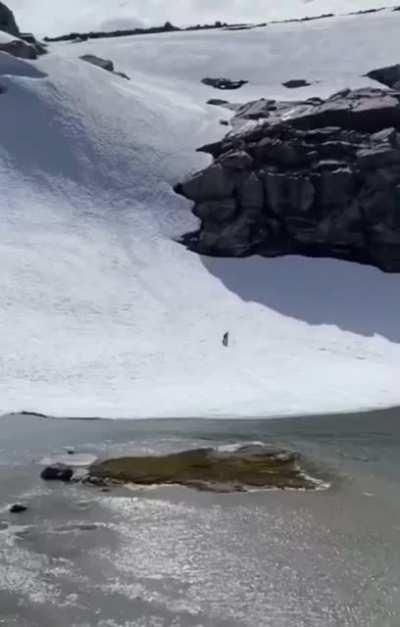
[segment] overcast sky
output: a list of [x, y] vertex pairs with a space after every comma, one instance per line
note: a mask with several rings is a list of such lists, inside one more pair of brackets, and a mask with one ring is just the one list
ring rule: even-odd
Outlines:
[[24, 30], [33, 31], [40, 35], [65, 33], [74, 30], [86, 30], [102, 28], [125, 28], [140, 24], [156, 24], [170, 20], [180, 25], [202, 22], [211, 22], [218, 19], [228, 21], [266, 20], [293, 16], [319, 14], [325, 12], [343, 12], [361, 8], [369, 8], [383, 5], [386, 0], [66, 0], [6, 0], [7, 4], [15, 11], [17, 19]]

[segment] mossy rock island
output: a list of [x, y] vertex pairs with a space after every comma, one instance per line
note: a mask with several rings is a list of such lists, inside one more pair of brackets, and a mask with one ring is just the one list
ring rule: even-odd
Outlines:
[[319, 488], [322, 482], [309, 476], [304, 470], [300, 456], [296, 453], [261, 445], [250, 445], [227, 451], [209, 448], [192, 450], [161, 456], [126, 457], [101, 461], [92, 465], [89, 470], [89, 482], [98, 483], [102, 481], [114, 483], [148, 485], [177, 484], [204, 490], [232, 492], [257, 488], [271, 489], [275, 488], [282, 489], [314, 490]]

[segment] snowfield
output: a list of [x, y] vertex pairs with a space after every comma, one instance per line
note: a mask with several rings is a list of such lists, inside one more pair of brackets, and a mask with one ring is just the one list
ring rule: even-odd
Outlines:
[[162, 0], [71, 0], [67, 3], [58, 1], [55, 9], [55, 0], [8, 0], [8, 4], [14, 12], [23, 31], [34, 31], [38, 36], [57, 35], [78, 31], [129, 29], [142, 26], [150, 26], [170, 21], [180, 26], [202, 23], [211, 23], [217, 20], [232, 22], [256, 21], [261, 22], [295, 17], [314, 16], [328, 13], [341, 14], [360, 10], [371, 9], [397, 3], [383, 0], [283, 0], [277, 2], [273, 0], [193, 0], [171, 0], [167, 2]]
[[[204, 104], [221, 93], [199, 83], [207, 75], [250, 80], [249, 85], [228, 97], [242, 101], [258, 97], [293, 97], [325, 95], [343, 87], [372, 84], [360, 76], [374, 67], [400, 61], [398, 42], [400, 13], [383, 13], [300, 24], [277, 25], [249, 31], [180, 33], [51, 45], [50, 54], [32, 63], [0, 53], [0, 85], [7, 89], [1, 96], [0, 149], [1, 224], [0, 233], [0, 411], [32, 410], [59, 416], [145, 417], [208, 417], [277, 416], [387, 406], [399, 403], [400, 345], [400, 277], [346, 262], [297, 258], [232, 260], [201, 258], [175, 242], [175, 238], [196, 226], [189, 204], [174, 194], [171, 186], [188, 172], [206, 165], [207, 157], [195, 152], [197, 146], [221, 137], [227, 129], [218, 123], [230, 113]], [[113, 59], [117, 71], [125, 72], [133, 79], [129, 82], [78, 59], [87, 52]], [[295, 77], [321, 81], [311, 88], [288, 92], [280, 83]], [[224, 332], [230, 332], [230, 347], [221, 345]]]

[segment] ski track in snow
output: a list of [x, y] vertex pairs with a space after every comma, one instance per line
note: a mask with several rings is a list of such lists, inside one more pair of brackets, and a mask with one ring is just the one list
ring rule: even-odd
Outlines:
[[[0, 146], [1, 222], [0, 237], [0, 411], [34, 410], [57, 416], [150, 417], [209, 417], [278, 416], [394, 405], [400, 402], [397, 381], [400, 354], [399, 277], [346, 262], [297, 258], [230, 260], [203, 259], [176, 243], [173, 238], [196, 227], [187, 202], [173, 194], [171, 185], [190, 171], [206, 165], [207, 157], [194, 151], [199, 145], [220, 138], [227, 130], [218, 123], [230, 113], [204, 104], [220, 93], [199, 83], [208, 75], [248, 79], [250, 84], [227, 98], [244, 101], [261, 96], [295, 98], [329, 94], [338, 89], [373, 84], [361, 75], [374, 67], [400, 61], [398, 46], [400, 14], [385, 12], [374, 15], [338, 18], [305, 24], [277, 25], [251, 31], [170, 34], [52, 45], [50, 54], [33, 63], [0, 54], [0, 84], [8, 90], [1, 95]], [[79, 55], [90, 52], [113, 60], [116, 68], [132, 77], [129, 82], [81, 61]], [[311, 88], [288, 92], [280, 83], [293, 77], [322, 81]], [[222, 335], [230, 331], [230, 347], [222, 346]]]

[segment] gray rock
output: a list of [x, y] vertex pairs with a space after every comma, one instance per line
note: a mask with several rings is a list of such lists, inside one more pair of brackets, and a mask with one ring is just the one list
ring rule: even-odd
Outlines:
[[295, 89], [309, 86], [312, 84], [307, 81], [308, 80], [300, 79], [293, 79], [283, 83], [283, 87], [284, 86], [289, 89]]
[[43, 469], [41, 473], [41, 478], [46, 481], [55, 481], [70, 482], [72, 478], [74, 473], [73, 469], [69, 467], [62, 464], [54, 464]]
[[226, 153], [220, 158], [219, 163], [225, 168], [231, 170], [238, 170], [238, 171], [251, 169], [253, 164], [253, 160], [248, 153], [243, 150], [233, 150]]
[[[314, 98], [304, 102], [279, 102], [264, 100], [241, 106], [232, 122], [233, 130], [223, 140], [201, 148], [214, 156], [214, 164], [190, 177], [174, 189], [195, 202], [194, 212], [201, 220], [200, 231], [184, 241], [193, 249], [204, 254], [235, 257], [256, 254], [268, 257], [287, 254], [333, 257], [372, 264], [387, 272], [400, 272], [400, 121], [400, 92], [365, 88], [353, 91], [345, 89], [324, 101]], [[257, 119], [257, 123], [247, 123], [247, 119]]]
[[374, 169], [392, 165], [393, 164], [400, 163], [400, 152], [391, 146], [384, 145], [360, 150], [357, 153], [357, 161], [360, 168], [365, 169]]
[[13, 13], [4, 3], [0, 2], [0, 30], [8, 33], [14, 36], [19, 36], [19, 30]]
[[366, 76], [389, 87], [394, 87], [398, 83], [400, 83], [400, 64], [394, 64], [396, 65], [388, 66], [384, 67], [373, 70], [367, 73]]
[[214, 201], [209, 201], [197, 204], [193, 209], [193, 213], [202, 220], [213, 220], [219, 223], [224, 222], [233, 218], [234, 218], [237, 212], [237, 204], [234, 198], [226, 198], [226, 199]]
[[102, 69], [110, 72], [114, 72], [114, 63], [110, 60], [103, 59], [95, 55], [90, 54], [86, 54], [79, 57], [83, 60]]
[[262, 210], [264, 203], [264, 186], [262, 181], [253, 171], [242, 181], [238, 187], [238, 196], [241, 208], [248, 210]]
[[40, 55], [47, 54], [47, 45], [37, 40], [35, 36], [31, 33], [20, 33], [19, 36], [20, 39], [29, 44], [34, 48], [38, 56]]
[[34, 46], [19, 39], [4, 43], [0, 43], [0, 52], [5, 52], [13, 56], [24, 59], [29, 60], [35, 60], [38, 55], [36, 50]]
[[235, 187], [235, 181], [231, 173], [219, 164], [215, 164], [189, 178], [181, 184], [177, 186], [176, 191], [188, 198], [197, 202], [222, 199], [232, 197]]
[[219, 229], [214, 221], [207, 223], [207, 228], [202, 231], [199, 242], [200, 249], [214, 255], [226, 255], [228, 251], [234, 250], [234, 256], [242, 256], [247, 255], [251, 248], [249, 243], [251, 238], [251, 224], [245, 216], [239, 216], [233, 221]]
[[27, 511], [27, 506], [20, 504], [15, 504], [10, 507], [9, 512], [13, 514], [23, 513]]
[[202, 79], [202, 83], [206, 85], [217, 89], [226, 90], [235, 90], [240, 88], [249, 81], [243, 80], [232, 80], [225, 78], [207, 78]]
[[331, 171], [323, 171], [318, 179], [318, 204], [325, 209], [337, 206], [346, 207], [350, 204], [356, 189], [356, 176], [348, 166]]
[[298, 175], [294, 175], [285, 173], [267, 172], [264, 175], [264, 180], [266, 199], [266, 206], [272, 210], [275, 214], [284, 215], [288, 212], [292, 213], [297, 212], [303, 213], [308, 211], [312, 208], [315, 197], [315, 189], [309, 178]]

